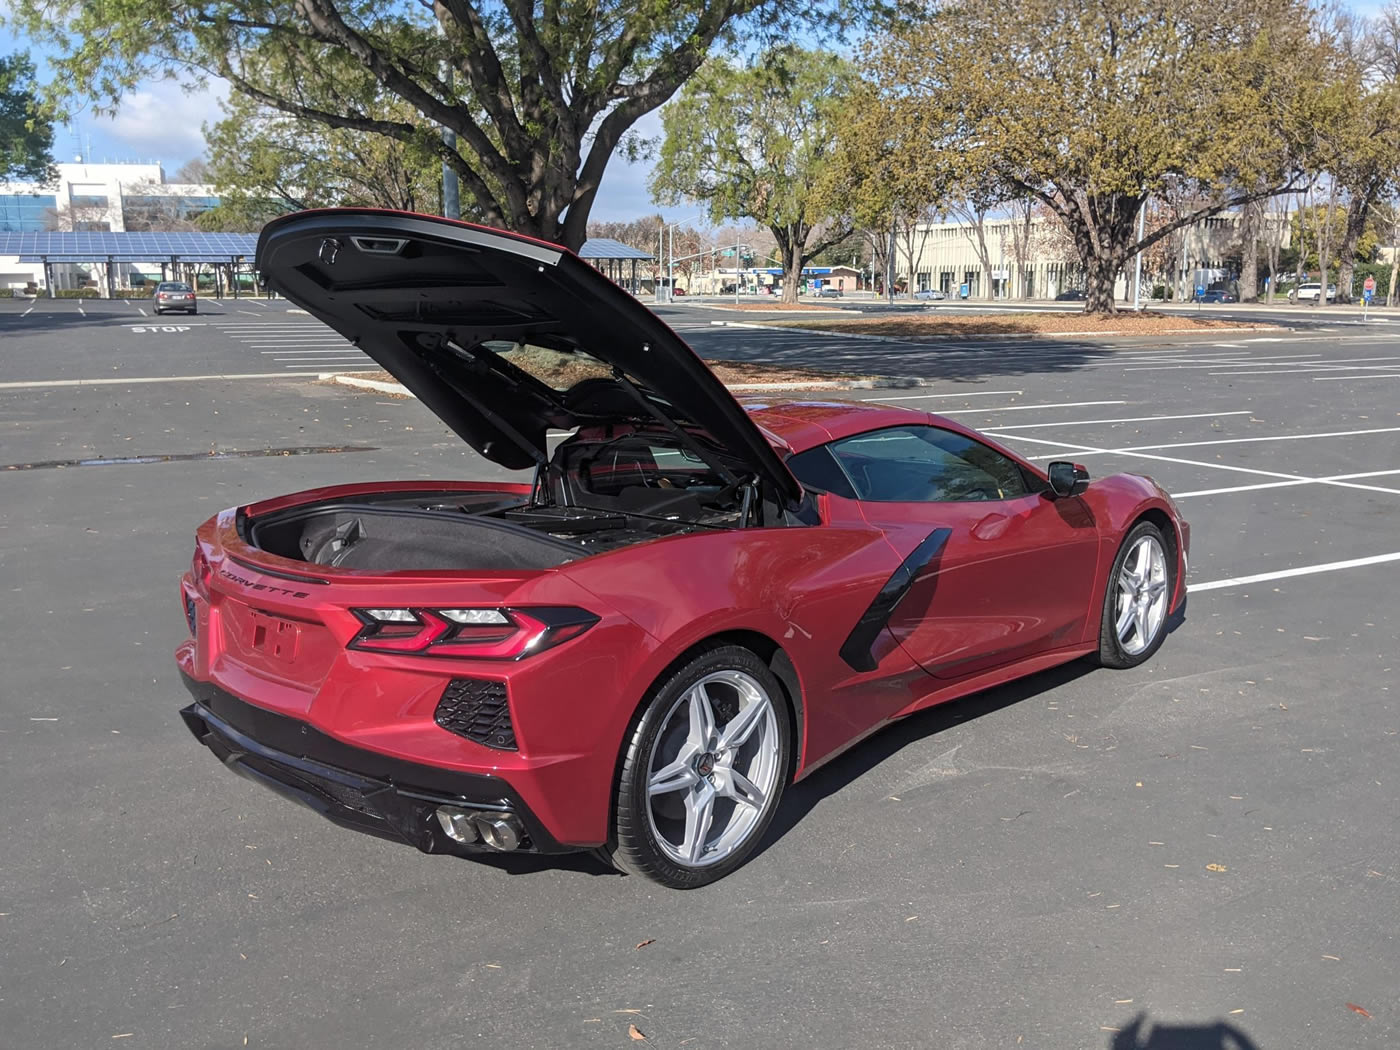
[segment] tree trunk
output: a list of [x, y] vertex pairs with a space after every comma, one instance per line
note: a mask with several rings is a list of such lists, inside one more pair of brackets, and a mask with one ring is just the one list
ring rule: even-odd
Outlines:
[[[1332, 231], [1337, 186], [1335, 178], [1331, 182], [1328, 199], [1322, 216], [1318, 222], [1318, 247], [1320, 278], [1320, 288], [1318, 298], [1318, 306], [1328, 306], [1328, 276], [1330, 261], [1330, 239]], [[1342, 291], [1339, 286], [1338, 295]]]
[[1400, 295], [1397, 295], [1397, 271], [1400, 271], [1400, 209], [1393, 209], [1392, 214], [1393, 227], [1392, 232], [1392, 263], [1387, 291], [1387, 306], [1393, 306], [1400, 303]]
[[[1306, 240], [1307, 230], [1307, 203], [1308, 197], [1311, 193], [1311, 186], [1299, 194], [1297, 215], [1298, 219], [1298, 243], [1296, 247], [1295, 290], [1301, 287], [1305, 277], [1306, 267], [1307, 244]], [[1295, 294], [1294, 302], [1298, 301]]]
[[[774, 236], [780, 256], [784, 274], [782, 302], [786, 304], [798, 304], [798, 295], [804, 259], [802, 254], [806, 239], [804, 230], [800, 227], [774, 225], [769, 227]], [[738, 280], [738, 271], [736, 262], [736, 285]]]
[[1114, 294], [1114, 286], [1120, 265], [1114, 261], [1097, 255], [1085, 260], [1086, 280], [1086, 300], [1085, 313], [1090, 314], [1115, 314], [1117, 310]]
[[1263, 207], [1262, 202], [1245, 206], [1242, 213], [1242, 261], [1239, 285], [1239, 297], [1242, 302], [1256, 302], [1258, 298], [1258, 249], [1260, 212]]
[[1343, 303], [1352, 303], [1352, 296], [1357, 249], [1367, 216], [1370, 202], [1370, 193], [1357, 190], [1353, 194], [1347, 210], [1344, 230], [1338, 258], [1339, 270], [1337, 300]]

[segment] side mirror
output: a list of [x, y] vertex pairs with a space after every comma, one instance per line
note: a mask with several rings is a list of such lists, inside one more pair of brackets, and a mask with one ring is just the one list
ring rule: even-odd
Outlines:
[[1077, 495], [1083, 491], [1089, 480], [1089, 473], [1084, 466], [1065, 461], [1053, 461], [1047, 467], [1048, 483], [1053, 494], [1059, 499]]

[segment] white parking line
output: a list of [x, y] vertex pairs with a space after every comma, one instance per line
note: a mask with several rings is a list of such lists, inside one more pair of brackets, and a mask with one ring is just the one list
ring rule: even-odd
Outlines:
[[138, 311], [144, 316], [147, 316], [147, 311], [142, 307], [137, 307]]
[[1400, 552], [1392, 553], [1300, 567], [1286, 570], [1218, 580], [1188, 585], [1187, 589], [1189, 593], [1227, 588], [1300, 576], [1323, 573], [1386, 563], [1400, 561]]
[[1400, 469], [1335, 475], [1314, 479], [1291, 480], [1193, 491], [1182, 493], [1172, 493], [1173, 499], [1179, 500], [1188, 498], [1245, 492], [1284, 487], [1294, 487], [1302, 485], [1323, 483], [1400, 474]]
[[[1203, 441], [1168, 443], [1142, 446], [1132, 446], [1109, 449], [1094, 449], [1095, 454], [1106, 454], [1127, 453], [1167, 449], [1201, 447], [1234, 444], [1333, 438], [1400, 432], [1400, 427], [1388, 427], [1345, 431], [1339, 431], [1299, 434], [1270, 435]], [[1047, 444], [1060, 444], [1046, 441]]]
[[291, 353], [307, 354], [316, 353], [345, 353], [355, 349], [347, 344], [332, 348], [279, 347], [275, 349], [266, 349], [258, 351], [264, 355]]
[[989, 433], [996, 433], [1011, 430], [1036, 429], [1051, 427], [1083, 425], [1129, 423], [1148, 421], [1211, 418], [1252, 414], [1250, 410], [1174, 415], [1166, 415], [1104, 419], [1047, 422], [1032, 424], [983, 427]]
[[1000, 391], [977, 391], [962, 393], [949, 393], [918, 395], [873, 398], [872, 400], [885, 401], [896, 401], [943, 398], [953, 398], [1000, 395], [1007, 396], [1018, 396], [1024, 393], [1020, 390], [1004, 390]]
[[1400, 378], [1400, 372], [1395, 372], [1378, 375], [1356, 375], [1352, 374], [1336, 376], [1314, 377], [1312, 381], [1362, 380], [1379, 379], [1389, 379]]
[[28, 315], [34, 308], [34, 304], [31, 304], [21, 315], [22, 317]]
[[1058, 452], [1028, 457], [1032, 459], [1055, 459], [1071, 456], [1076, 459], [1093, 454], [1119, 454], [1129, 457], [1273, 478], [1314, 483], [1400, 495], [1400, 490], [1343, 481], [1335, 481], [1276, 471], [1265, 470], [1215, 462], [1191, 460], [1136, 451], [1116, 449], [1106, 449], [1077, 445], [1016, 434], [1006, 436], [1005, 441], [1022, 441], [1056, 447]]
[[1102, 401], [1004, 406], [990, 409], [971, 408], [959, 410], [948, 410], [940, 413], [944, 415], [965, 414], [977, 414], [1008, 411], [1099, 406], [1128, 404], [1122, 400]]
[[1124, 368], [1129, 372], [1169, 370], [1184, 370], [1219, 367], [1228, 363], [1236, 363], [1241, 366], [1260, 365], [1271, 365], [1294, 360], [1303, 361], [1324, 358], [1324, 354], [1300, 354], [1298, 355], [1270, 355], [1267, 360], [1251, 360], [1245, 355], [1226, 356], [1219, 359], [1209, 359], [1202, 357], [1191, 359], [1191, 363], [1180, 363]]
[[93, 378], [61, 380], [22, 381], [0, 383], [0, 389], [36, 389], [120, 385], [137, 385], [179, 382], [222, 380], [243, 380], [281, 378], [303, 376], [321, 376], [320, 371], [305, 371], [297, 373], [265, 373], [215, 374], [119, 378]]

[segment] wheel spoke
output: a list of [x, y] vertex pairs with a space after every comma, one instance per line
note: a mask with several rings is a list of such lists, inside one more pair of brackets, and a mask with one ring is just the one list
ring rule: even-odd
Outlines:
[[715, 726], [713, 711], [709, 697], [702, 685], [698, 685], [690, 692], [689, 703], [689, 744], [697, 750], [707, 750], [714, 736]]
[[726, 797], [757, 810], [761, 810], [765, 802], [765, 795], [747, 777], [735, 770], [729, 768], [726, 772], [722, 794]]
[[1130, 601], [1125, 603], [1116, 624], [1116, 631], [1120, 641], [1126, 641], [1135, 619], [1136, 605]]
[[648, 795], [653, 797], [693, 787], [699, 779], [693, 768], [688, 750], [684, 749], [677, 759], [651, 774], [648, 783]]
[[1135, 606], [1134, 619], [1140, 645], [1145, 647], [1149, 643], [1151, 636], [1148, 628], [1149, 620], [1148, 606], [1144, 605]]
[[725, 750], [742, 746], [749, 738], [767, 714], [768, 706], [764, 700], [755, 699], [741, 709], [737, 715], [724, 726], [719, 741], [719, 748]]
[[715, 790], [709, 783], [702, 781], [687, 797], [685, 805], [685, 827], [681, 850], [692, 865], [698, 863], [703, 855], [705, 843], [709, 833], [713, 812]]

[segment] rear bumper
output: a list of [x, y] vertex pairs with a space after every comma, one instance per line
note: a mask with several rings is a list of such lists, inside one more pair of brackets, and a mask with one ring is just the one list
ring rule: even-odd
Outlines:
[[346, 744], [299, 720], [252, 705], [213, 684], [181, 675], [195, 702], [180, 712], [195, 738], [205, 745], [230, 769], [316, 811], [341, 826], [411, 845], [424, 852], [465, 855], [487, 851], [483, 845], [458, 843], [445, 834], [434, 814], [439, 805], [516, 814], [528, 833], [521, 850], [538, 853], [567, 853], [578, 848], [559, 844], [506, 781], [487, 774], [467, 773], [411, 762]]

